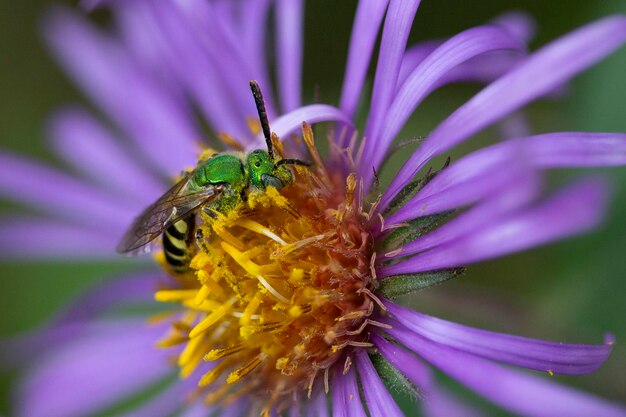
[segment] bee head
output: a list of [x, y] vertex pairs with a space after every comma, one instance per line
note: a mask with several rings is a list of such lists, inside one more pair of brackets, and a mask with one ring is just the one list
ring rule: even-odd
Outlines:
[[296, 159], [283, 159], [276, 161], [276, 157], [273, 150], [272, 137], [264, 101], [260, 87], [257, 81], [251, 80], [250, 85], [258, 112], [262, 130], [266, 141], [267, 151], [259, 150], [255, 150], [248, 155], [247, 162], [251, 183], [258, 188], [265, 188], [270, 185], [279, 188], [289, 185], [293, 183], [293, 176], [291, 170], [285, 165], [300, 165], [309, 166], [310, 163]]
[[270, 185], [276, 188], [280, 188], [293, 182], [291, 173], [286, 167], [277, 165], [270, 155], [265, 150], [254, 150], [247, 156], [246, 165], [248, 169], [251, 184], [256, 188], [263, 189]]

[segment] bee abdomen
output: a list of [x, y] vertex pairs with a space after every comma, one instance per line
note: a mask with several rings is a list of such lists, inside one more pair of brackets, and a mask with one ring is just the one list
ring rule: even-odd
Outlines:
[[191, 251], [193, 247], [193, 243], [195, 220], [193, 215], [176, 222], [167, 228], [163, 234], [163, 246], [166, 261], [174, 272], [179, 273], [184, 273], [189, 271], [189, 264], [192, 255]]

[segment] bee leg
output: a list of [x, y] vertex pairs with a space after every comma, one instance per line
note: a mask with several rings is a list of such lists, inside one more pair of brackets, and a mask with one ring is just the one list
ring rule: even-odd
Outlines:
[[201, 210], [208, 216], [213, 219], [217, 218], [217, 214], [212, 208], [208, 207], [202, 207]]
[[197, 245], [200, 247], [201, 251], [202, 250], [206, 253], [210, 252], [209, 251], [205, 241], [204, 233], [201, 228], [196, 229], [195, 237]]

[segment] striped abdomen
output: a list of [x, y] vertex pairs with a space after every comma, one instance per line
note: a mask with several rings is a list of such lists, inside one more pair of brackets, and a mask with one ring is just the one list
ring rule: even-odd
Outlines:
[[195, 216], [191, 215], [178, 221], [167, 228], [163, 234], [163, 243], [165, 258], [172, 270], [177, 273], [186, 273], [189, 269], [189, 265], [192, 255], [193, 245], [195, 221]]

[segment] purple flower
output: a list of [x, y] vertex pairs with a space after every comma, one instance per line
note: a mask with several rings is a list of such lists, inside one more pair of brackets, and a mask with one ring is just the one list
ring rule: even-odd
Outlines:
[[[429, 416], [480, 414], [438, 385], [430, 367], [437, 368], [497, 405], [516, 414], [531, 416], [626, 416], [626, 407], [562, 386], [520, 368], [552, 374], [580, 375], [596, 370], [610, 354], [613, 339], [597, 345], [563, 344], [491, 332], [430, 317], [394, 303], [393, 299], [458, 276], [466, 265], [533, 247], [591, 229], [601, 220], [608, 192], [600, 179], [585, 179], [540, 201], [541, 172], [551, 168], [626, 165], [626, 134], [565, 132], [516, 137], [479, 150], [432, 172], [431, 161], [484, 128], [514, 114], [528, 102], [556, 92], [569, 79], [620, 47], [626, 40], [626, 17], [609, 17], [577, 30], [528, 55], [524, 46], [531, 30], [523, 16], [509, 15], [446, 40], [405, 45], [420, 1], [361, 1], [358, 5], [339, 107], [301, 104], [303, 2], [290, 0], [225, 2], [132, 0], [84, 2], [88, 8], [110, 3], [116, 30], [104, 33], [75, 12], [59, 9], [47, 20], [46, 33], [57, 58], [111, 122], [111, 126], [82, 108], [66, 108], [54, 115], [49, 129], [56, 151], [81, 174], [76, 177], [14, 155], [0, 154], [0, 193], [45, 215], [5, 219], [0, 227], [2, 254], [29, 259], [117, 259], [113, 249], [134, 217], [168, 189], [166, 179], [195, 164], [201, 151], [216, 144], [200, 139], [209, 136], [245, 150], [263, 147], [247, 82], [255, 78], [263, 87], [271, 125], [288, 157], [312, 158], [314, 168], [293, 167], [294, 185], [252, 193], [224, 216], [198, 214], [206, 240], [198, 237], [187, 274], [157, 272], [138, 259], [146, 271], [111, 281], [83, 297], [44, 331], [10, 342], [11, 358], [29, 360], [29, 370], [18, 390], [16, 415], [68, 417], [101, 413], [161, 382], [158, 393], [121, 415], [145, 416], [248, 415], [328, 415], [328, 403], [336, 416], [402, 416], [387, 386], [419, 396], [418, 406]], [[488, 85], [436, 127], [400, 169], [383, 193], [377, 192], [377, 177], [400, 130], [425, 96], [447, 83], [474, 80]], [[381, 24], [382, 36], [367, 121], [360, 134], [354, 119]], [[144, 315], [122, 318], [111, 313], [150, 301], [156, 292], [156, 300], [175, 303], [175, 312], [146, 323]], [[265, 26], [274, 12], [277, 83], [273, 90], [263, 47], [269, 35]], [[328, 157], [320, 157], [309, 124], [334, 121]], [[194, 115], [199, 112], [212, 130], [206, 135]]]

